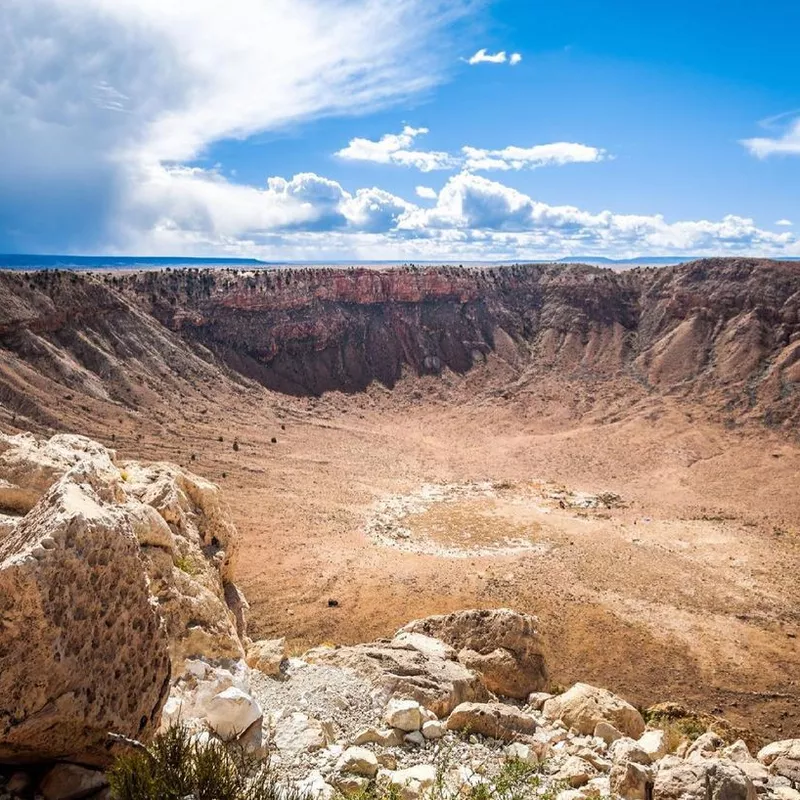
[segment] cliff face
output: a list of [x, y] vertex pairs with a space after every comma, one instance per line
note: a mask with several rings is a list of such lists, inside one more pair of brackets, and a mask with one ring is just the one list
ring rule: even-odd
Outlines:
[[[485, 270], [442, 268], [383, 271], [365, 270], [300, 270], [242, 276], [182, 273], [167, 276], [153, 273], [137, 276], [135, 291], [149, 300], [148, 310], [169, 328], [208, 347], [237, 370], [281, 392], [320, 394], [329, 390], [359, 391], [375, 379], [392, 387], [406, 365], [419, 374], [436, 374], [446, 368], [462, 374], [500, 345], [528, 354], [544, 333], [595, 345], [599, 351], [613, 348], [616, 367], [625, 361], [625, 332], [636, 329], [636, 285], [626, 278], [588, 267], [569, 268], [533, 266]], [[558, 345], [544, 337], [542, 358], [556, 362]], [[597, 359], [589, 354], [587, 367]]]
[[[195, 375], [214, 368], [214, 356], [233, 370], [280, 392], [318, 395], [329, 390], [360, 391], [375, 379], [392, 387], [406, 368], [418, 374], [466, 372], [494, 351], [530, 374], [555, 370], [562, 376], [610, 379], [624, 372], [659, 390], [703, 396], [733, 414], [755, 414], [771, 425], [800, 420], [800, 263], [718, 258], [667, 268], [616, 272], [585, 266], [540, 265], [479, 269], [443, 267], [394, 269], [306, 269], [247, 272], [185, 270], [128, 274], [0, 274], [0, 340], [6, 353], [69, 384], [82, 369], [95, 390], [125, 395], [126, 364], [131, 361], [168, 379], [176, 370]], [[7, 401], [22, 402], [6, 381], [2, 392]]]

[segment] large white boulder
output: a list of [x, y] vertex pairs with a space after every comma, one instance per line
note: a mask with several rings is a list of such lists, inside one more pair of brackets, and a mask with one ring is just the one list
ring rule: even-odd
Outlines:
[[787, 758], [800, 761], [800, 739], [788, 739], [770, 743], [760, 749], [757, 755], [758, 760], [768, 766], [772, 764], [777, 758]]
[[543, 712], [546, 717], [552, 720], [562, 719], [567, 726], [575, 728], [582, 734], [591, 736], [599, 722], [607, 722], [627, 736], [636, 739], [645, 731], [645, 723], [639, 711], [628, 702], [607, 690], [579, 682], [562, 694], [556, 696], [545, 702]]
[[262, 718], [262, 710], [255, 699], [237, 687], [231, 687], [221, 692], [211, 699], [206, 709], [205, 718], [212, 730], [224, 740], [231, 740], [239, 737], [247, 731], [254, 723]]
[[651, 761], [656, 761], [666, 755], [668, 751], [668, 745], [666, 733], [660, 729], [648, 730], [639, 738], [638, 743], [639, 747], [649, 756]]
[[653, 759], [648, 751], [639, 742], [628, 737], [623, 737], [612, 742], [608, 749], [608, 754], [614, 763], [625, 763], [629, 762], [649, 765]]
[[319, 750], [327, 745], [326, 729], [320, 721], [302, 712], [294, 712], [286, 716], [282, 716], [276, 723], [273, 737], [273, 741], [278, 750], [290, 754]]
[[242, 598], [230, 580], [237, 539], [217, 486], [168, 464], [117, 463], [115, 452], [81, 436], [60, 435], [44, 440], [28, 435], [0, 436], [0, 503], [22, 514], [0, 537], [0, 714], [0, 759], [72, 759], [87, 763], [107, 764], [114, 754], [107, 741], [109, 731], [145, 741], [157, 728], [171, 679], [181, 674], [185, 658], [235, 659], [243, 657], [244, 616]]
[[306, 653], [303, 657], [306, 661], [346, 668], [369, 681], [373, 687], [372, 698], [375, 705], [384, 705], [391, 698], [413, 699], [433, 712], [439, 717], [444, 717], [460, 702], [488, 700], [490, 696], [479, 675], [452, 658], [453, 652], [451, 648], [431, 646], [429, 641], [416, 637], [397, 637], [388, 643], [384, 641], [340, 647], [318, 647]]
[[389, 786], [398, 791], [402, 800], [417, 800], [429, 788], [436, 782], [436, 770], [434, 766], [427, 764], [421, 764], [409, 768], [388, 772], [387, 777]]
[[423, 716], [421, 707], [419, 703], [413, 700], [409, 700], [394, 698], [389, 701], [384, 711], [384, 721], [391, 727], [407, 732], [417, 731], [421, 729], [423, 721]]
[[52, 486], [0, 546], [0, 759], [38, 760], [70, 758], [87, 763], [106, 763], [112, 756], [106, 748], [108, 731], [134, 738], [146, 738], [157, 729], [161, 708], [167, 696], [170, 673], [169, 643], [163, 622], [153, 601], [139, 545], [124, 511], [116, 505], [113, 491], [90, 462], [78, 464]]

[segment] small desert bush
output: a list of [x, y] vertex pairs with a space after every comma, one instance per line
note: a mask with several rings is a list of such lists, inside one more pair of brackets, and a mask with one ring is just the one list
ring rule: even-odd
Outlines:
[[191, 576], [197, 575], [198, 571], [197, 567], [194, 562], [189, 556], [183, 555], [178, 555], [175, 559], [174, 563], [180, 570]]
[[238, 745], [228, 745], [216, 740], [205, 742], [195, 740], [184, 726], [175, 726], [158, 735], [149, 746], [134, 750], [118, 758], [108, 775], [112, 796], [116, 800], [238, 800], [302, 800], [301, 795], [278, 782], [267, 761], [260, 760]]
[[[568, 787], [563, 782], [553, 782], [545, 787], [541, 773], [541, 765], [532, 765], [515, 758], [506, 759], [499, 767], [490, 768], [490, 764], [484, 765], [480, 780], [468, 786], [455, 787], [446, 777], [455, 764], [453, 755], [446, 753], [438, 759], [436, 781], [424, 794], [425, 800], [534, 800], [554, 800], [559, 793]], [[372, 780], [366, 788], [349, 800], [401, 800], [404, 796], [402, 789], [391, 785], [380, 785]]]
[[657, 709], [648, 709], [643, 712], [645, 720], [649, 726], [663, 730], [665, 734], [665, 742], [668, 752], [674, 752], [684, 739], [693, 741], [710, 729], [708, 721], [697, 715], [682, 709]]
[[563, 784], [556, 782], [544, 789], [542, 783], [541, 769], [540, 765], [532, 765], [519, 759], [512, 758], [505, 761], [497, 773], [488, 777], [485, 781], [471, 786], [466, 793], [467, 800], [528, 800], [534, 796], [542, 800], [552, 800], [562, 789], [567, 788]]

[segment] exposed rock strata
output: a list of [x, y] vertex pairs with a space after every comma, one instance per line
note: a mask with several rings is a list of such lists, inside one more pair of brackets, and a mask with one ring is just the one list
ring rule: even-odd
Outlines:
[[360, 391], [376, 380], [393, 387], [405, 370], [420, 374], [437, 374], [446, 369], [461, 373], [483, 363], [490, 352], [530, 378], [554, 371], [567, 378], [631, 376], [657, 391], [690, 394], [731, 415], [787, 427], [798, 421], [797, 391], [800, 384], [800, 263], [748, 259], [710, 259], [672, 267], [618, 272], [580, 265], [528, 265], [482, 269], [443, 267], [392, 269], [302, 269], [249, 272], [181, 270], [124, 275], [0, 274], [0, 341], [8, 356], [7, 372], [0, 368], [0, 399], [11, 408], [45, 424], [54, 424], [59, 414], [34, 402], [25, 390], [26, 368], [92, 396], [136, 404], [141, 392], [131, 379], [132, 364], [171, 383], [177, 373], [189, 377], [219, 373], [219, 362], [276, 390], [298, 394], [320, 394], [328, 390]]

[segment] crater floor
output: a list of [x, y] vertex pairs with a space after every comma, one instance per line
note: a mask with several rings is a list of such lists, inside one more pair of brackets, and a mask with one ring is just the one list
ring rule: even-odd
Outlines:
[[800, 495], [800, 446], [761, 426], [731, 428], [712, 413], [668, 397], [655, 397], [635, 385], [534, 381], [501, 399], [491, 390], [490, 367], [466, 376], [407, 380], [391, 391], [375, 386], [360, 395], [328, 394], [321, 400], [285, 398], [251, 386], [211, 404], [187, 394], [180, 409], [148, 430], [119, 423], [114, 443], [140, 457], [176, 461], [222, 484], [243, 538], [237, 571], [249, 602], [253, 638], [286, 635], [296, 652], [322, 642], [349, 643], [389, 635], [408, 619], [473, 606], [507, 606], [538, 615], [549, 647], [554, 681], [565, 685], [580, 679], [616, 689], [642, 705], [672, 699], [727, 716], [732, 723], [775, 739], [800, 733], [800, 580]]

